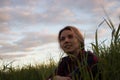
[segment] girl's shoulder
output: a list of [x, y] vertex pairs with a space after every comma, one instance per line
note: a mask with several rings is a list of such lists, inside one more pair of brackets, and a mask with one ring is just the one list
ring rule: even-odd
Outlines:
[[96, 54], [90, 51], [86, 51], [85, 53], [87, 56], [88, 62], [93, 63], [93, 64], [98, 62], [98, 57], [95, 55]]

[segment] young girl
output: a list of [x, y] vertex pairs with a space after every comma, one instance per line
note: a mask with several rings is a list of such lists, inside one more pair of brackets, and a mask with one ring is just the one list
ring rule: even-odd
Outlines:
[[96, 78], [98, 72], [97, 65], [96, 65], [98, 61], [97, 57], [92, 53], [89, 51], [85, 51], [84, 46], [84, 39], [81, 33], [76, 27], [70, 26], [66, 26], [65, 28], [61, 29], [58, 35], [58, 41], [61, 48], [68, 56], [63, 57], [60, 62], [56, 70], [55, 71], [54, 75], [51, 75], [48, 80], [54, 80], [52, 79], [57, 80], [85, 80], [84, 73], [88, 74], [89, 75], [85, 75], [91, 79], [89, 80], [95, 79], [95, 76]]

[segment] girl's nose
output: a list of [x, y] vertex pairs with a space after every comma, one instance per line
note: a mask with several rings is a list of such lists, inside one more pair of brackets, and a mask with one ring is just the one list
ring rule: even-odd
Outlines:
[[69, 38], [65, 38], [65, 42], [69, 42], [70, 41]]

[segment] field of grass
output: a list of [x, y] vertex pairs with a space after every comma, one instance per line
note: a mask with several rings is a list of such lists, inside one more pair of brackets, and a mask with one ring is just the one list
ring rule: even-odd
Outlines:
[[45, 66], [45, 64], [41, 65], [37, 65], [33, 66], [29, 65], [24, 67], [15, 69], [16, 68], [10, 67], [8, 68], [10, 69], [7, 68], [3, 70], [4, 69], [0, 70], [0, 80], [45, 80], [46, 76], [47, 77], [52, 73], [53, 73], [54, 70], [56, 66], [55, 62], [51, 61], [51, 63], [50, 64], [46, 64]]
[[[98, 66], [100, 70], [100, 72], [102, 76], [102, 80], [120, 80], [120, 24], [116, 29], [115, 27], [112, 23], [112, 21], [108, 18], [109, 19], [105, 19], [104, 21], [112, 31], [111, 34], [111, 39], [110, 44], [109, 46], [104, 44], [104, 43], [99, 44], [97, 36], [100, 33], [97, 33], [99, 29], [96, 30], [95, 37], [95, 43], [91, 43], [93, 51], [95, 52], [99, 59], [99, 63], [98, 65], [100, 66]], [[16, 69], [12, 67], [0, 69], [0, 80], [45, 80], [45, 78], [49, 76], [54, 70], [57, 65], [54, 61], [51, 61], [51, 63], [47, 65], [44, 64], [42, 65], [31, 66], [31, 65]], [[102, 26], [100, 25], [99, 25], [100, 27]], [[2, 66], [5, 67], [5, 65]], [[95, 79], [98, 80], [98, 78]]]

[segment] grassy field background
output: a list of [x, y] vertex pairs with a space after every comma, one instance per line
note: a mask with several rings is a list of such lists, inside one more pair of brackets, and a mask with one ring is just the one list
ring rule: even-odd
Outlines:
[[[110, 44], [109, 46], [103, 43], [99, 43], [98, 40], [98, 35], [99, 33], [98, 34], [99, 27], [96, 31], [95, 36], [95, 43], [91, 43], [93, 52], [98, 56], [99, 60], [99, 65], [98, 63], [100, 71], [99, 73], [103, 74], [102, 75], [102, 80], [120, 80], [120, 26], [119, 24], [117, 28], [116, 29], [109, 17], [107, 19], [103, 19], [105, 20], [98, 26], [101, 27], [102, 27], [102, 23], [106, 23], [111, 30], [111, 39]], [[12, 67], [6, 67], [6, 65], [3, 65], [1, 69], [0, 70], [0, 80], [45, 80], [46, 78], [47, 77], [54, 71], [56, 66], [57, 66], [57, 62], [56, 64], [55, 62], [51, 60], [50, 64], [44, 65], [46, 64], [40, 65], [38, 65], [34, 66], [30, 65], [20, 68], [18, 68], [16, 69], [11, 66]], [[97, 76], [96, 79], [97, 80], [98, 80]]]

